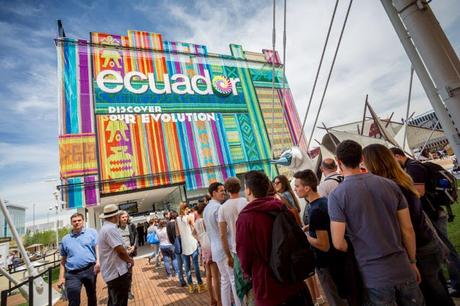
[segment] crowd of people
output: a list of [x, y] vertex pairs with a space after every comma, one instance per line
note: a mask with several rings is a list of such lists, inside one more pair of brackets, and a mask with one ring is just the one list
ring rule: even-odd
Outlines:
[[[83, 215], [78, 213], [71, 216], [72, 232], [62, 239], [59, 285], [65, 284], [70, 305], [80, 305], [80, 286], [85, 285], [89, 305], [96, 305], [96, 274], [100, 271], [108, 289], [108, 305], [127, 305], [128, 299], [134, 298], [131, 289], [133, 260], [141, 233], [153, 249], [148, 261], [159, 267], [162, 259], [166, 279], [176, 278], [179, 287], [185, 287], [189, 294], [208, 291], [210, 305], [264, 305], [337, 305], [454, 305], [443, 272], [444, 265], [449, 273], [451, 294], [456, 295], [460, 292], [460, 258], [447, 237], [447, 215], [443, 206], [436, 202], [430, 182], [432, 174], [420, 163], [407, 157], [402, 150], [377, 144], [368, 145], [364, 149], [355, 141], [347, 140], [339, 144], [336, 151], [336, 160], [327, 158], [321, 162], [322, 181], [311, 169], [294, 172], [291, 183], [285, 175], [278, 175], [272, 180], [262, 171], [251, 171], [245, 174], [243, 187], [239, 179], [232, 177], [223, 182], [215, 182], [209, 185], [207, 195], [192, 207], [185, 202], [180, 203], [178, 211], [165, 212], [162, 218], [152, 217], [147, 228], [129, 224], [129, 215], [114, 205], [106, 205], [100, 217], [105, 220], [100, 232], [84, 227]], [[307, 204], [303, 208], [299, 199], [304, 199]], [[244, 198], [240, 193], [244, 188]]]

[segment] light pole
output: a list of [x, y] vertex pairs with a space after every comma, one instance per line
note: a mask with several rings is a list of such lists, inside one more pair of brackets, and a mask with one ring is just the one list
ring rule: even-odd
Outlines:
[[[55, 224], [56, 242], [56, 249], [58, 249], [59, 245], [59, 239], [58, 226], [59, 210], [60, 206], [59, 199], [59, 194], [56, 190], [53, 194], [55, 199], [55, 203], [54, 207], [56, 215], [55, 220]], [[51, 205], [50, 210], [54, 209], [53, 208]]]

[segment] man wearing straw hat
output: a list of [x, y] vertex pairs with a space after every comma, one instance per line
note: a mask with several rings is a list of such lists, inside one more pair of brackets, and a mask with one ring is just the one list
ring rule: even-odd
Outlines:
[[131, 268], [134, 264], [134, 260], [129, 256], [124, 246], [122, 237], [118, 230], [119, 214], [121, 212], [116, 205], [111, 204], [104, 207], [103, 212], [99, 217], [105, 221], [99, 233], [99, 249], [101, 272], [103, 279], [107, 283], [108, 293], [108, 306], [122, 306], [128, 304], [129, 285], [131, 282]]

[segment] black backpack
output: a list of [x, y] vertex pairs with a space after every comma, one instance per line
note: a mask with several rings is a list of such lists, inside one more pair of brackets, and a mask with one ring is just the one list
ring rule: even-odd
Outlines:
[[324, 179], [324, 181], [332, 180], [335, 181], [340, 184], [344, 180], [344, 176], [340, 175], [336, 174], [338, 175], [331, 176]]
[[285, 208], [282, 211], [270, 214], [275, 217], [272, 230], [272, 244], [269, 265], [276, 279], [283, 284], [291, 284], [301, 282], [314, 274], [315, 264], [315, 257], [307, 239], [305, 234], [296, 222], [294, 217], [290, 211]]
[[427, 174], [427, 180], [425, 184], [425, 191], [427, 195], [431, 202], [435, 205], [449, 206], [457, 201], [458, 197], [456, 178], [448, 171], [441, 166], [437, 164], [430, 162], [425, 162], [421, 164], [426, 168]]

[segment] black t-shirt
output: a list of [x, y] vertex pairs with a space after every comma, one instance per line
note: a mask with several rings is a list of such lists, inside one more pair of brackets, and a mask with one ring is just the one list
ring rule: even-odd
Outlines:
[[[326, 197], [322, 197], [310, 203], [308, 207], [308, 216], [309, 232], [310, 236], [316, 238], [316, 231], [325, 230], [328, 232], [330, 248], [330, 250], [333, 248], [332, 243], [330, 229], [330, 221], [328, 213], [327, 199]], [[330, 252], [324, 252], [312, 246], [316, 256], [316, 267], [320, 268], [328, 266], [330, 258]]]
[[[406, 171], [411, 177], [415, 184], [425, 184], [425, 192], [427, 192], [426, 188], [429, 182], [428, 173], [425, 167], [419, 162], [408, 158], [404, 166]], [[430, 218], [432, 220], [436, 220], [438, 217], [438, 213], [437, 209], [428, 199], [425, 194], [424, 196], [420, 198], [422, 205], [423, 209]]]
[[407, 201], [411, 219], [416, 237], [416, 245], [418, 249], [424, 246], [433, 241], [434, 237], [432, 230], [427, 226], [425, 215], [423, 214], [422, 205], [420, 199], [416, 197], [413, 193], [403, 187], [399, 186], [403, 194]]
[[411, 177], [414, 182], [414, 184], [426, 184], [427, 178], [427, 172], [425, 167], [419, 162], [408, 158], [404, 166], [406, 171]]

